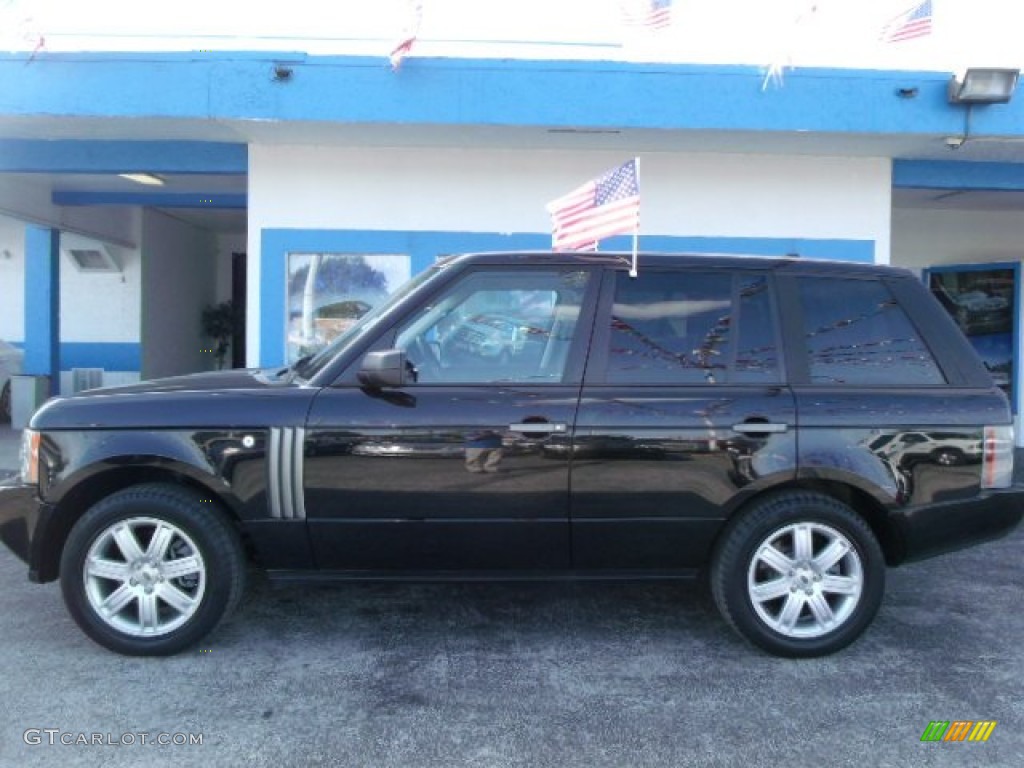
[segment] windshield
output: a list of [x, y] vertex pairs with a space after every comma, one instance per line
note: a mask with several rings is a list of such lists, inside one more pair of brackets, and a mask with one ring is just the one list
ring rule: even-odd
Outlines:
[[305, 379], [311, 379], [331, 362], [343, 348], [358, 341], [376, 327], [380, 318], [384, 316], [392, 307], [441, 272], [442, 264], [426, 270], [405, 283], [383, 302], [374, 307], [364, 315], [352, 326], [314, 355], [306, 358], [300, 358], [293, 366], [295, 374]]

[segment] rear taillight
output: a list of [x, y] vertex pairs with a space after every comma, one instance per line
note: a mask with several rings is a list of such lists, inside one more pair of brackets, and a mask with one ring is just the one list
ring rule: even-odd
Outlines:
[[986, 426], [984, 430], [982, 478], [982, 487], [991, 489], [1006, 488], [1010, 486], [1012, 482], [1014, 455], [1014, 435], [1012, 426]]

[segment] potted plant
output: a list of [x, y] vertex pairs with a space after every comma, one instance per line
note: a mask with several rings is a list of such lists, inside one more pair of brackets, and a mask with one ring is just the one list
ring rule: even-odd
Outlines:
[[233, 338], [235, 323], [235, 314], [231, 300], [213, 305], [208, 305], [203, 309], [201, 321], [203, 334], [213, 341], [212, 349], [216, 360], [216, 366], [218, 370], [223, 369], [226, 356]]

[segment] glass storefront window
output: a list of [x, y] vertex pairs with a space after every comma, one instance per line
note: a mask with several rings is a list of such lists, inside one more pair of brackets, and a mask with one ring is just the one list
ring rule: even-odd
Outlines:
[[411, 277], [411, 259], [406, 254], [297, 253], [288, 253], [286, 334], [288, 363], [322, 349], [403, 284]]

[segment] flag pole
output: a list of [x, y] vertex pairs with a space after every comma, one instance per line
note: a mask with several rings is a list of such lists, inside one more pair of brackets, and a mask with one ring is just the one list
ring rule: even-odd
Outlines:
[[[638, 259], [638, 243], [639, 233], [640, 215], [639, 204], [637, 209], [635, 225], [633, 234], [631, 267], [629, 273], [630, 278], [636, 278], [638, 275], [637, 263]], [[639, 193], [639, 157], [637, 156], [634, 161], [638, 195]]]

